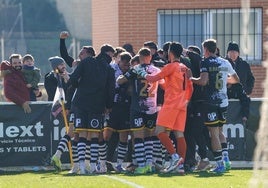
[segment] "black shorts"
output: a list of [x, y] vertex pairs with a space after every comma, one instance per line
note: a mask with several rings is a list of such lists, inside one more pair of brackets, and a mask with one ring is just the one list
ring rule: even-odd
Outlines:
[[75, 125], [75, 130], [79, 132], [80, 131], [95, 131], [99, 132], [100, 131], [103, 129], [103, 124], [104, 118], [103, 114], [97, 114], [85, 111], [79, 110], [81, 109], [76, 108], [75, 115], [75, 120], [74, 127]]
[[206, 126], [215, 127], [222, 127], [225, 122], [226, 124], [227, 116], [227, 107], [221, 107], [207, 104], [206, 108], [205, 117], [205, 124]]
[[130, 114], [130, 124], [131, 130], [136, 131], [134, 130], [139, 130], [145, 128], [151, 129], [155, 128], [157, 116], [157, 113], [151, 114], [146, 114], [141, 112], [133, 111]]
[[103, 128], [113, 129], [111, 130], [119, 132], [125, 131], [129, 131], [130, 129], [130, 125], [129, 121], [130, 115], [130, 109], [129, 105], [114, 105], [110, 114], [110, 118], [107, 123], [107, 126]]

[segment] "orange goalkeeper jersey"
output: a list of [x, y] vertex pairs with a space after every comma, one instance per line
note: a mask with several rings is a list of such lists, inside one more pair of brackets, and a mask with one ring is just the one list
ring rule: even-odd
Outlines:
[[192, 82], [187, 78], [186, 73], [188, 69], [185, 65], [179, 62], [174, 62], [166, 65], [161, 69], [161, 72], [156, 75], [152, 76], [148, 75], [146, 77], [147, 80], [152, 82], [156, 81], [160, 79], [164, 79], [165, 81], [165, 88], [164, 103], [162, 108], [179, 109], [181, 110], [184, 109], [186, 110], [186, 100], [190, 100], [193, 91]]

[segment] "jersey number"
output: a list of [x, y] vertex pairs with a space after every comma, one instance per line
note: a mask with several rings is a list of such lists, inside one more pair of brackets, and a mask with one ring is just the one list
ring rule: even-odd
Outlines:
[[151, 85], [151, 87], [147, 93], [148, 83], [148, 81], [146, 80], [141, 80], [141, 82], [143, 85], [143, 86], [140, 91], [140, 96], [143, 97], [153, 97], [156, 95], [152, 92], [156, 92], [155, 91], [157, 85], [156, 82], [152, 83], [150, 83]]
[[219, 90], [223, 88], [223, 83], [222, 76], [222, 72], [221, 74], [220, 72], [216, 74], [215, 88]]

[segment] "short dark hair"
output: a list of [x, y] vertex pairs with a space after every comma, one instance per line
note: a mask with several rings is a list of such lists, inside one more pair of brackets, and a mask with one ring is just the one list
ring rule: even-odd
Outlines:
[[192, 50], [192, 51], [197, 53], [197, 54], [201, 55], [201, 51], [199, 47], [198, 46], [190, 45], [189, 47], [188, 45], [188, 50]]
[[183, 51], [183, 49], [182, 45], [178, 42], [172, 42], [169, 47], [169, 52], [173, 54], [175, 57], [179, 58], [181, 55]]
[[208, 50], [209, 52], [214, 53], [216, 52], [217, 44], [216, 45], [216, 40], [214, 39], [209, 39], [205, 40], [202, 44], [202, 46]]
[[115, 53], [115, 51], [113, 47], [109, 44], [105, 44], [101, 46], [101, 53], [103, 53], [110, 52]]
[[220, 54], [220, 50], [217, 46], [216, 51], [216, 53], [215, 51], [216, 56], [220, 57], [221, 55]]
[[140, 55], [136, 55], [133, 57], [132, 58], [130, 61], [131, 65], [135, 62], [136, 62], [140, 63], [139, 56]]
[[148, 42], [144, 42], [144, 47], [148, 47], [148, 48], [157, 50], [158, 49], [156, 43], [152, 41], [146, 41]]
[[130, 53], [128, 52], [124, 52], [120, 53], [121, 62], [122, 60], [128, 62], [130, 61], [132, 57]]
[[116, 47], [115, 50], [114, 57], [118, 56], [120, 53], [121, 55], [121, 53], [126, 51], [124, 48], [120, 47]]
[[162, 54], [163, 54], [164, 50], [163, 52], [163, 49], [159, 49], [158, 48], [157, 53]]
[[150, 56], [151, 54], [150, 49], [145, 47], [144, 47], [142, 48], [138, 51], [138, 54], [141, 56]]
[[169, 47], [171, 43], [171, 41], [168, 41], [164, 43], [163, 46], [163, 50], [164, 52], [168, 52]]
[[87, 53], [93, 57], [96, 55], [95, 49], [91, 46], [83, 46], [82, 49], [85, 49]]
[[128, 43], [127, 43], [122, 46], [127, 52], [134, 53], [134, 52], [132, 44]]

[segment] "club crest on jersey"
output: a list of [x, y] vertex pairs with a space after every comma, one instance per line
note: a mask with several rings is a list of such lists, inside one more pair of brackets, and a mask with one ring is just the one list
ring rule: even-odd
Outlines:
[[100, 124], [98, 119], [92, 119], [90, 123], [91, 127], [93, 128], [97, 128], [99, 125]]
[[218, 115], [214, 112], [210, 113], [209, 112], [208, 117], [209, 121], [215, 121], [217, 116]]
[[151, 127], [154, 125], [154, 121], [152, 120], [148, 120], [147, 123], [148, 126]]

